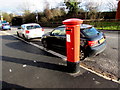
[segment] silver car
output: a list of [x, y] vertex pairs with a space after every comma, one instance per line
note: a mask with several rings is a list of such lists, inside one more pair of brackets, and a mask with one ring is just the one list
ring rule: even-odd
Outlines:
[[2, 30], [11, 30], [11, 27], [9, 23], [1, 23], [0, 27], [1, 27]]

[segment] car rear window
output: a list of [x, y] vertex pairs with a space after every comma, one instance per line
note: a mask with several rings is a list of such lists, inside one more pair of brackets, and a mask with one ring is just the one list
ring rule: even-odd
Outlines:
[[92, 28], [85, 29], [84, 28], [83, 33], [88, 36], [94, 36], [98, 34], [99, 33], [94, 27], [90, 27]]
[[30, 25], [32, 26], [27, 26], [27, 28], [28, 30], [32, 29], [41, 28], [41, 26], [39, 25]]

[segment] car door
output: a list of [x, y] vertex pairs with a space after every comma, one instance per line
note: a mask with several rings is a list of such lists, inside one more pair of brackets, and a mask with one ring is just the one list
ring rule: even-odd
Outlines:
[[19, 35], [22, 37], [24, 33], [25, 26], [23, 25], [21, 25], [21, 29], [19, 29]]
[[50, 43], [54, 46], [61, 47], [65, 46], [66, 39], [65, 32], [65, 28], [63, 27], [59, 27], [55, 29], [51, 32], [50, 38], [51, 36], [50, 41], [52, 41], [52, 43]]

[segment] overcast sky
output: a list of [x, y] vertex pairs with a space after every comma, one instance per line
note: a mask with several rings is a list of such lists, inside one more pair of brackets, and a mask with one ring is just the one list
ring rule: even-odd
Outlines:
[[[65, 0], [0, 0], [0, 11], [12, 13], [11, 12], [17, 13], [21, 12], [21, 9], [25, 6], [30, 6], [30, 10], [33, 11], [37, 11], [35, 10], [39, 11], [42, 11], [45, 7], [45, 5], [46, 1], [49, 2], [51, 8], [53, 8], [58, 5], [58, 3], [62, 2]], [[107, 1], [117, 2], [117, 0], [87, 0], [87, 1], [93, 1], [100, 2], [102, 1], [103, 3], [107, 3]], [[84, 0], [81, 1], [86, 1]], [[104, 9], [105, 11], [105, 8]]]
[[50, 7], [53, 7], [57, 5], [57, 3], [61, 2], [63, 0], [0, 0], [0, 10], [3, 11], [7, 12], [5, 11], [10, 12], [17, 12], [21, 10], [21, 8], [25, 7], [23, 6], [28, 6], [29, 5], [31, 10], [34, 11], [35, 10], [42, 11], [45, 6], [45, 2], [48, 1], [50, 3]]

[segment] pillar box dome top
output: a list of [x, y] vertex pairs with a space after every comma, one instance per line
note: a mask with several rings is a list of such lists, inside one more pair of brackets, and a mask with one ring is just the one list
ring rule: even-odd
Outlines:
[[75, 18], [73, 18], [69, 19], [65, 20], [64, 19], [63, 24], [68, 25], [78, 25], [82, 23], [83, 21], [83, 20]]

